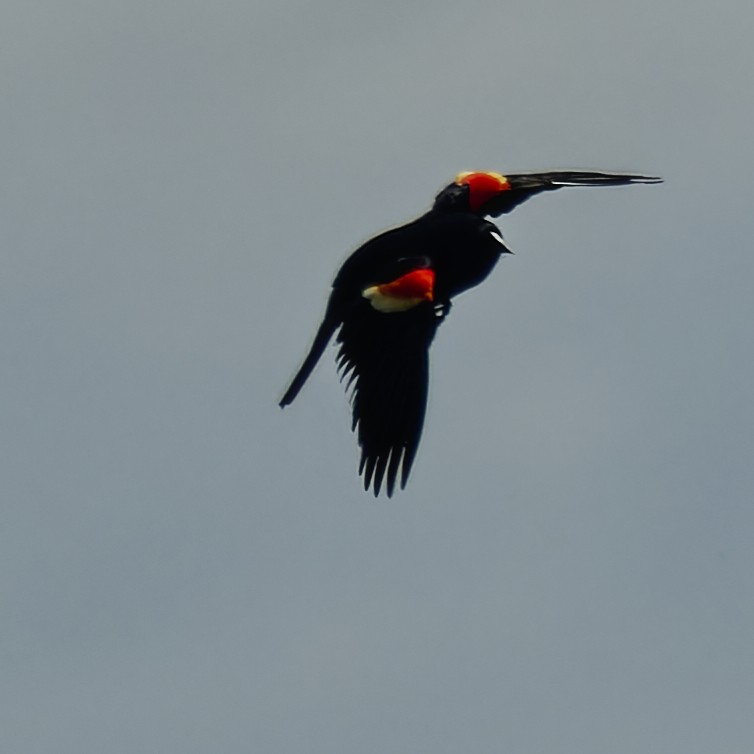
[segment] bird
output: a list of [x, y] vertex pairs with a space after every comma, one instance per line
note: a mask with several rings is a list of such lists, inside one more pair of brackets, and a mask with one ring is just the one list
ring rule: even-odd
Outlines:
[[429, 378], [429, 350], [439, 326], [449, 313], [454, 297], [484, 282], [503, 255], [510, 254], [499, 228], [486, 218], [504, 215], [534, 195], [566, 187], [653, 184], [663, 182], [658, 176], [581, 171], [556, 171], [505, 175], [496, 172], [468, 171], [459, 174], [437, 194], [430, 209], [407, 224], [382, 232], [353, 251], [335, 275], [324, 315], [309, 351], [278, 404], [282, 409], [293, 402], [333, 338], [337, 346], [336, 367], [350, 394], [352, 423], [361, 451], [358, 472], [363, 478], [364, 489], [378, 497], [382, 488], [391, 498], [398, 482], [405, 489], [417, 452], [425, 418]]

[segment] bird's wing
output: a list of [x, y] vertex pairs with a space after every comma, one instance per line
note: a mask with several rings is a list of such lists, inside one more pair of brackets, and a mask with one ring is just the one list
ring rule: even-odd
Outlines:
[[[342, 320], [344, 314], [352, 305], [348, 300], [352, 297], [347, 293], [343, 296], [343, 290], [360, 286], [348, 282], [347, 277], [351, 267], [347, 262], [341, 269], [333, 284], [333, 291], [328, 302], [326, 313], [319, 327], [306, 358], [290, 383], [279, 403], [281, 408], [291, 404], [298, 394], [313, 370]], [[418, 269], [427, 269], [431, 267], [431, 259], [422, 255], [410, 255], [386, 262], [381, 262], [376, 266], [374, 283], [385, 283], [400, 277], [405, 274]], [[357, 303], [361, 303], [362, 297], [357, 289]]]
[[421, 436], [426, 407], [428, 386], [428, 351], [440, 320], [432, 303], [426, 300], [404, 311], [379, 311], [364, 298], [344, 319], [337, 338], [339, 344], [338, 363], [342, 378], [353, 388], [351, 398], [353, 421], [352, 428], [356, 433], [362, 450], [359, 471], [363, 475], [365, 489], [372, 487], [376, 497], [384, 482], [387, 494], [391, 497], [400, 471], [400, 486], [405, 487]]
[[509, 175], [505, 176], [511, 188], [497, 194], [482, 207], [483, 215], [498, 216], [508, 212], [532, 196], [544, 191], [550, 191], [565, 187], [584, 186], [617, 186], [641, 183], [661, 183], [662, 179], [650, 176], [581, 171], [558, 171], [554, 172]]

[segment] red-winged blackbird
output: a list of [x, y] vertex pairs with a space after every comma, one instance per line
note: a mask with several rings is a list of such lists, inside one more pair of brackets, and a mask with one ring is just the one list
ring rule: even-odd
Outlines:
[[510, 175], [487, 172], [465, 172], [440, 191], [431, 210], [412, 222], [383, 233], [363, 244], [346, 260], [335, 277], [326, 311], [309, 353], [280, 402], [281, 408], [292, 403], [337, 329], [339, 374], [352, 387], [352, 429], [357, 431], [362, 453], [358, 473], [363, 474], [365, 491], [371, 486], [376, 497], [385, 481], [387, 496], [392, 495], [400, 471], [400, 487], [405, 487], [422, 433], [428, 390], [428, 350], [439, 324], [449, 312], [452, 297], [484, 281], [504, 253], [509, 253], [498, 228], [483, 217], [502, 215], [535, 194], [568, 186], [608, 186], [661, 182], [660, 178], [581, 171]]

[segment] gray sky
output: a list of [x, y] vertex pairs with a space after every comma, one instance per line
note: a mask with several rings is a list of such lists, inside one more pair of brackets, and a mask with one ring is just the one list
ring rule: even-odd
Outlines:
[[[749, 0], [457, 2], [216, 2], [7, 0], [0, 15], [3, 114], [2, 179], [0, 566], [0, 751], [19, 753], [477, 754], [745, 754], [754, 748], [754, 448], [751, 213], [754, 7]], [[632, 170], [664, 175], [664, 186], [565, 191], [533, 199], [500, 224], [514, 251], [483, 286], [461, 297], [434, 344], [429, 417], [410, 487], [390, 501], [361, 493], [347, 404], [328, 357], [293, 406], [282, 413], [275, 404], [308, 346], [337, 266], [364, 238], [421, 212], [460, 169], [519, 171], [557, 168]]]

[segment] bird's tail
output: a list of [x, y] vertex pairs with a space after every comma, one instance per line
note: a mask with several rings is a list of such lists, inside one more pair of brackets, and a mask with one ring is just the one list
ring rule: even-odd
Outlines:
[[331, 339], [340, 321], [330, 313], [329, 311], [320, 325], [308, 354], [279, 402], [279, 406], [283, 408], [293, 402], [314, 368]]

